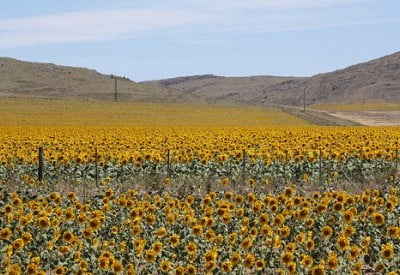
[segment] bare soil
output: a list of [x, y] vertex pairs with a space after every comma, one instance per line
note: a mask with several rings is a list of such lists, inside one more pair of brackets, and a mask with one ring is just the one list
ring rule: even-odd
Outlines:
[[400, 126], [400, 110], [398, 111], [344, 111], [324, 112], [328, 114], [342, 119], [351, 120], [367, 126]]

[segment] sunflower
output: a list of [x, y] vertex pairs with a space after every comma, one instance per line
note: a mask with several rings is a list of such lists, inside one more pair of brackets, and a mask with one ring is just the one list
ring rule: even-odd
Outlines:
[[147, 223], [151, 225], [155, 223], [156, 219], [155, 215], [151, 213], [147, 215], [145, 219]]
[[145, 258], [146, 262], [151, 263], [155, 261], [157, 254], [157, 252], [152, 249], [147, 249], [149, 250], [146, 250], [145, 254]]
[[217, 263], [214, 261], [209, 261], [205, 263], [205, 269], [209, 272], [210, 272], [216, 269], [217, 267]]
[[314, 226], [315, 222], [315, 220], [311, 218], [308, 218], [305, 223], [305, 226], [309, 228], [312, 228]]
[[61, 254], [67, 254], [65, 253], [69, 252], [70, 248], [67, 246], [62, 246], [58, 248], [60, 249], [59, 250]]
[[174, 247], [178, 246], [180, 242], [180, 236], [176, 234], [174, 234], [170, 236], [169, 241], [170, 245]]
[[287, 263], [287, 268], [289, 272], [289, 274], [298, 274], [296, 273], [297, 267], [297, 266], [296, 262], [290, 261], [292, 262]]
[[204, 255], [204, 259], [206, 262], [215, 261], [216, 261], [218, 257], [218, 253], [214, 250], [211, 250], [207, 251]]
[[197, 245], [193, 242], [189, 242], [186, 246], [185, 248], [188, 253], [191, 254], [195, 254], [197, 250]]
[[24, 247], [24, 243], [23, 239], [19, 238], [15, 240], [14, 240], [12, 244], [14, 250], [19, 250], [23, 248]]
[[36, 275], [38, 271], [38, 266], [32, 263], [30, 263], [26, 268], [26, 273], [29, 275]]
[[203, 229], [204, 228], [200, 225], [196, 225], [192, 227], [192, 233], [197, 236], [198, 236], [202, 233]]
[[253, 254], [251, 253], [247, 253], [249, 254], [246, 254], [244, 261], [244, 266], [247, 268], [252, 268], [255, 262], [255, 258]]
[[67, 242], [71, 242], [73, 240], [74, 236], [74, 234], [73, 233], [69, 231], [65, 231], [62, 236], [63, 240]]
[[310, 274], [313, 275], [325, 275], [325, 269], [323, 265], [316, 265], [318, 266], [314, 266], [311, 270]]
[[328, 257], [326, 261], [326, 265], [328, 269], [333, 270], [337, 269], [338, 265], [339, 265], [339, 261], [336, 254], [334, 253], [329, 253]]
[[278, 210], [278, 205], [277, 204], [273, 204], [270, 208], [271, 212], [277, 212]]
[[98, 260], [98, 264], [100, 268], [101, 269], [106, 270], [104, 269], [108, 269], [109, 265], [109, 258], [100, 256]]
[[333, 207], [334, 210], [338, 212], [342, 211], [344, 207], [342, 202], [336, 202]]
[[232, 232], [234, 233], [229, 234], [227, 239], [229, 244], [234, 244], [236, 242], [238, 234], [237, 236], [237, 232]]
[[33, 240], [31, 233], [27, 232], [24, 232], [21, 237], [25, 245], [29, 243]]
[[160, 238], [163, 238], [167, 236], [168, 234], [168, 233], [165, 227], [162, 227], [158, 229], [155, 233], [156, 236]]
[[197, 272], [197, 270], [195, 266], [191, 264], [189, 264], [186, 268], [186, 274], [193, 275], [195, 275]]
[[396, 204], [391, 201], [387, 201], [385, 205], [386, 207], [386, 209], [388, 212], [392, 212], [394, 209], [396, 205]]
[[289, 227], [287, 226], [283, 226], [279, 231], [281, 238], [288, 238], [289, 236], [291, 231]]
[[361, 240], [361, 244], [363, 248], [368, 248], [371, 242], [371, 238], [372, 237], [368, 236], [366, 237]]
[[85, 228], [82, 232], [82, 233], [84, 237], [84, 238], [89, 239], [93, 236], [93, 230], [89, 227]]
[[354, 261], [357, 259], [360, 253], [360, 248], [356, 245], [352, 245], [349, 250], [349, 254], [348, 256], [349, 260]]
[[[233, 199], [234, 197], [233, 193], [228, 191], [228, 193], [227, 191], [224, 195], [225, 199], [229, 201]], [[228, 185], [229, 183], [229, 178], [228, 180]]]
[[235, 198], [235, 203], [238, 204], [242, 204], [244, 201], [244, 197], [241, 195], [236, 195]]
[[310, 212], [309, 208], [306, 207], [302, 208], [303, 209], [297, 211], [296, 213], [296, 217], [301, 220], [303, 220], [307, 218]]
[[175, 269], [175, 273], [173, 274], [178, 275], [184, 275], [185, 273], [185, 267], [181, 265], [178, 265]]
[[8, 204], [3, 207], [4, 211], [4, 213], [9, 214], [13, 212], [14, 211], [14, 207], [12, 205]]
[[386, 234], [389, 238], [398, 239], [400, 239], [400, 227], [390, 226], [388, 228], [387, 226]]
[[284, 190], [284, 194], [286, 197], [290, 197], [294, 195], [295, 191], [294, 187], [288, 187]]
[[89, 265], [87, 261], [85, 260], [81, 260], [79, 263], [79, 269], [83, 271], [86, 271], [88, 269]]
[[305, 234], [302, 232], [301, 232], [297, 234], [295, 238], [296, 243], [301, 244], [305, 242], [305, 238], [306, 238]]
[[348, 237], [349, 237], [353, 236], [355, 232], [355, 228], [351, 225], [346, 225], [348, 226], [345, 226], [344, 230], [344, 234]]
[[311, 256], [304, 254], [301, 255], [304, 257], [301, 257], [301, 262], [300, 260], [301, 265], [302, 265], [309, 268], [310, 267], [313, 265], [313, 258]]
[[241, 261], [241, 256], [238, 252], [234, 252], [231, 256], [230, 258], [233, 265], [236, 265], [240, 263]]
[[251, 231], [249, 232], [252, 237], [255, 238], [256, 238], [259, 232], [257, 227], [253, 227], [249, 230]]
[[114, 261], [111, 268], [114, 273], [117, 274], [122, 272], [123, 271], [123, 267], [122, 263], [118, 261]]
[[306, 249], [309, 251], [313, 251], [315, 248], [315, 241], [314, 243], [313, 239], [308, 239], [306, 242]]
[[159, 268], [160, 270], [165, 273], [169, 272], [171, 268], [171, 264], [168, 260], [164, 260], [160, 262]]
[[275, 236], [273, 240], [272, 246], [274, 247], [272, 248], [279, 249], [280, 249], [282, 245], [282, 242], [280, 236]]
[[244, 249], [249, 249], [253, 244], [253, 239], [249, 237], [246, 238], [242, 241], [241, 246]]
[[336, 243], [337, 247], [342, 250], [347, 250], [349, 246], [350, 242], [348, 238], [346, 236], [342, 235], [341, 235], [337, 238]]
[[221, 266], [221, 270], [224, 272], [232, 272], [232, 268], [233, 266], [231, 261], [229, 260], [225, 260], [227, 261], [222, 262]]
[[0, 230], [0, 239], [7, 240], [12, 236], [12, 232], [10, 228], [4, 228]]
[[49, 227], [50, 225], [50, 219], [46, 216], [38, 218], [37, 222], [37, 226], [42, 229], [45, 229]]
[[97, 218], [93, 218], [90, 220], [88, 225], [91, 230], [95, 230], [99, 228], [100, 228], [101, 224], [101, 223], [100, 219]]
[[55, 270], [54, 269], [54, 274], [60, 275], [65, 274], [67, 273], [67, 269], [63, 266], [57, 266]]
[[385, 222], [385, 216], [378, 212], [374, 212], [371, 214], [373, 223], [377, 225], [383, 225]]
[[381, 245], [381, 254], [384, 259], [388, 260], [392, 259], [394, 255], [394, 251], [393, 244], [389, 243], [388, 243]]
[[273, 231], [272, 230], [270, 226], [266, 225], [264, 225], [263, 227], [262, 225], [261, 232], [262, 233], [264, 237], [271, 236]]
[[156, 241], [156, 242], [152, 244], [152, 248], [157, 254], [161, 252], [163, 249], [163, 243], [159, 241]]
[[293, 260], [293, 253], [288, 251], [286, 251], [282, 253], [280, 258], [281, 262], [285, 264], [286, 265]]
[[343, 215], [343, 219], [345, 223], [351, 223], [353, 221], [354, 217], [354, 213], [350, 210], [346, 210]]
[[65, 219], [69, 221], [71, 221], [75, 219], [75, 215], [72, 209], [70, 208], [69, 208], [65, 211], [64, 215]]
[[275, 226], [279, 226], [284, 222], [284, 218], [282, 214], [278, 214], [273, 220], [273, 222]]

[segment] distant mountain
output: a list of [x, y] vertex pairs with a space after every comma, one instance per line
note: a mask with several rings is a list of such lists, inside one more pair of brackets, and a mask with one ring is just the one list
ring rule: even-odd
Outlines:
[[194, 100], [213, 103], [247, 103], [253, 105], [273, 104], [302, 106], [303, 102], [303, 93], [306, 92], [306, 105], [323, 104], [352, 103], [381, 101], [392, 102], [400, 102], [400, 51], [393, 54], [364, 63], [359, 64], [340, 70], [304, 78], [294, 77], [261, 76], [239, 77], [224, 77], [209, 75], [173, 78], [144, 83], [188, 95]]
[[[299, 106], [303, 105], [303, 93], [306, 93], [306, 105], [373, 102], [389, 102], [400, 103], [400, 51], [368, 62], [362, 63], [340, 70], [308, 77], [251, 76], [247, 77], [227, 77], [211, 75], [202, 75], [181, 77], [137, 83], [125, 78], [117, 77], [118, 101], [177, 102], [223, 104], [276, 105], [286, 105]], [[50, 64], [26, 62], [8, 58], [0, 58], [0, 97], [18, 97], [85, 100], [114, 100], [114, 79], [109, 75], [105, 75], [89, 69], [54, 65]]]

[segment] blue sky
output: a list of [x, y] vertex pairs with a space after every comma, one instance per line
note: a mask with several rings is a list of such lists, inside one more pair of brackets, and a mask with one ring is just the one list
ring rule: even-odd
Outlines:
[[30, 61], [36, 61], [92, 68], [104, 73], [127, 76], [136, 81], [164, 78], [177, 76], [209, 73], [228, 76], [257, 75], [276, 75], [307, 76], [330, 71], [399, 51], [400, 47], [400, 0], [186, 0], [112, 0], [88, 1], [42, 0], [38, 1], [0, 0], [0, 55]]

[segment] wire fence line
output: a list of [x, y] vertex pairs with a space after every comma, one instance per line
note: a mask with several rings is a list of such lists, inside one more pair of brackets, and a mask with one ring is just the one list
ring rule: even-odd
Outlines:
[[338, 161], [338, 156], [333, 157], [325, 157], [320, 147], [317, 158], [310, 161], [304, 156], [308, 152], [303, 152], [303, 158], [297, 159], [286, 155], [282, 158], [266, 160], [262, 158], [257, 159], [250, 155], [244, 148], [238, 158], [227, 157], [223, 159], [218, 159], [218, 154], [214, 154], [206, 161], [198, 157], [189, 162], [181, 162], [174, 158], [175, 154], [171, 149], [165, 149], [165, 155], [162, 161], [154, 162], [149, 159], [143, 158], [139, 161], [117, 163], [116, 161], [100, 162], [97, 148], [94, 148], [93, 162], [79, 162], [73, 161], [67, 164], [46, 160], [44, 147], [38, 147], [37, 163], [29, 164], [21, 162], [9, 167], [0, 164], [0, 179], [7, 180], [15, 179], [27, 174], [32, 178], [36, 178], [40, 182], [44, 181], [51, 182], [56, 181], [58, 177], [61, 180], [82, 179], [93, 182], [97, 186], [106, 178], [123, 181], [133, 176], [153, 176], [160, 175], [171, 178], [183, 176], [205, 177], [217, 179], [223, 177], [227, 177], [238, 183], [244, 184], [251, 179], [257, 181], [269, 179], [281, 182], [285, 181], [304, 182], [311, 179], [321, 184], [325, 183], [333, 178], [340, 178], [344, 180], [360, 182], [372, 180], [382, 183], [386, 181], [397, 181], [399, 176], [399, 149], [394, 149], [389, 160], [384, 156], [374, 159], [362, 158], [364, 152], [360, 151], [354, 155], [349, 155]]

